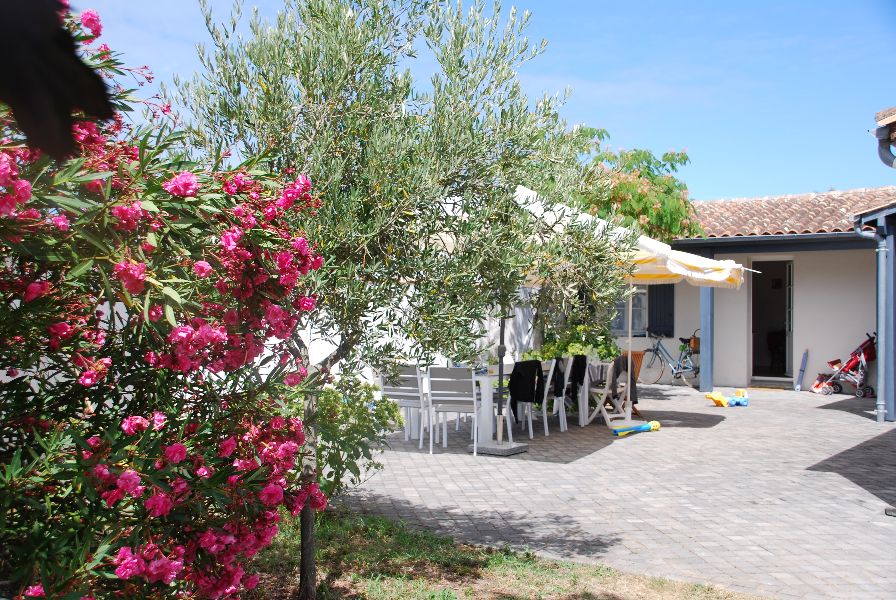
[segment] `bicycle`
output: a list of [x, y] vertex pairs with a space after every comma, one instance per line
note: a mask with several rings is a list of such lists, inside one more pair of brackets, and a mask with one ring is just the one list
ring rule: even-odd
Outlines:
[[694, 362], [693, 340], [697, 339], [696, 334], [700, 329], [696, 329], [690, 338], [679, 338], [681, 343], [679, 355], [677, 361], [669, 350], [662, 344], [663, 337], [649, 332], [648, 335], [655, 340], [654, 345], [645, 351], [639, 375], [639, 382], [646, 384], [654, 384], [662, 378], [666, 365], [671, 369], [673, 380], [680, 379], [688, 386], [695, 387], [699, 384], [699, 365]]

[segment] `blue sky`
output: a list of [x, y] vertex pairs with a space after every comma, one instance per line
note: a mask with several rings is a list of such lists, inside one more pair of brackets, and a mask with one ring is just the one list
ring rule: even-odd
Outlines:
[[[752, 0], [748, 2], [721, 2], [714, 0], [591, 0], [519, 0], [516, 5], [533, 13], [529, 38], [549, 40], [547, 53], [526, 66], [519, 74], [530, 96], [572, 88], [572, 95], [562, 114], [569, 121], [608, 129], [613, 147], [687, 150], [693, 162], [680, 173], [695, 199], [743, 197], [896, 185], [896, 170], [885, 167], [876, 156], [875, 140], [869, 135], [875, 112], [896, 104], [896, 84], [891, 71], [896, 52], [896, 0]], [[197, 68], [195, 44], [208, 38], [195, 0], [156, 0], [149, 2], [86, 0], [75, 7], [98, 9], [105, 27], [103, 40], [124, 53], [127, 64], [148, 64], [164, 82], [176, 74], [187, 76]], [[246, 0], [246, 7], [258, 5], [262, 15], [275, 15], [279, 0]], [[211, 0], [221, 18], [229, 14], [229, 0]]]

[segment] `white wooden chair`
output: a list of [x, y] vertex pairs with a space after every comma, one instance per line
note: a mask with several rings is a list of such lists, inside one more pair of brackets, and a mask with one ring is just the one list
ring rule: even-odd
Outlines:
[[588, 397], [593, 398], [597, 405], [593, 412], [589, 415], [586, 424], [591, 422], [600, 414], [604, 420], [606, 425], [612, 429], [614, 421], [630, 421], [630, 413], [626, 412], [625, 398], [614, 398], [611, 389], [611, 381], [614, 375], [614, 362], [597, 362], [588, 366], [588, 376], [589, 384], [587, 388]]
[[565, 398], [566, 392], [569, 387], [574, 357], [572, 355], [564, 360], [563, 385], [561, 395], [554, 398], [554, 404], [552, 414], [558, 414], [560, 432], [568, 431]]
[[[544, 394], [542, 400], [542, 412], [544, 432], [545, 436], [549, 436], [548, 419], [549, 413], [553, 414], [557, 412], [557, 400], [554, 396], [554, 392], [553, 379], [557, 363], [557, 359], [552, 359], [548, 361], [542, 361], [542, 370], [545, 374], [545, 379]], [[554, 398], [554, 405], [553, 409], [549, 408], [551, 398]], [[563, 430], [561, 420], [561, 431]], [[563, 412], [565, 418], [565, 409]]]
[[[472, 416], [473, 455], [477, 455], [478, 441], [478, 412], [481, 405], [477, 394], [473, 370], [468, 368], [436, 367], [429, 367], [428, 374], [430, 391], [429, 400], [432, 412], [436, 418], [435, 428], [442, 424], [443, 447], [447, 448], [448, 413], [468, 414]], [[430, 433], [430, 454], [433, 449], [433, 433], [431, 428]]]
[[431, 438], [432, 426], [432, 415], [427, 397], [423, 389], [423, 376], [417, 366], [400, 365], [397, 370], [397, 374], [393, 377], [383, 374], [379, 374], [379, 382], [383, 396], [396, 403], [403, 412], [404, 422], [405, 442], [411, 438], [412, 420], [416, 417], [418, 425], [419, 448], [422, 449], [424, 428], [429, 428]]

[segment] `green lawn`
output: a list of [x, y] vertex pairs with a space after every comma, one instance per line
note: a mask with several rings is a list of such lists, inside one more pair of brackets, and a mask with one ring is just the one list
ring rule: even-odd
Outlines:
[[[391, 599], [428, 600], [449, 600], [471, 598], [506, 600], [543, 598], [577, 600], [637, 600], [659, 599], [740, 600], [748, 597], [703, 585], [697, 585], [622, 573], [608, 567], [547, 560], [530, 554], [458, 544], [448, 538], [417, 530], [378, 517], [363, 517], [339, 511], [329, 511], [320, 518], [318, 530], [319, 589], [318, 596], [321, 600], [344, 598], [379, 600]], [[299, 547], [298, 522], [286, 521], [282, 527], [282, 533], [271, 547], [257, 557], [254, 565], [262, 574], [261, 584], [250, 598], [286, 599], [297, 585]]]

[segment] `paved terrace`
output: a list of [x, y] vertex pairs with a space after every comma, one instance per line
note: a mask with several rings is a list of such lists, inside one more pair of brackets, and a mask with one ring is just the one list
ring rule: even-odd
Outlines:
[[470, 434], [450, 432], [448, 450], [438, 448], [432, 456], [395, 434], [383, 458], [385, 468], [344, 500], [353, 508], [430, 528], [467, 542], [528, 548], [548, 557], [604, 563], [625, 571], [714, 584], [736, 591], [777, 598], [896, 598], [896, 518], [884, 516], [885, 505], [896, 504], [896, 427], [873, 422], [873, 400], [782, 391], [752, 390], [750, 408], [716, 408], [698, 392], [681, 387], [651, 386], [643, 389], [641, 409], [647, 418], [661, 421], [663, 429], [616, 440], [601, 422], [580, 429], [571, 417], [569, 432], [559, 433], [555, 422], [547, 439], [538, 428], [529, 452], [512, 458], [474, 457], [464, 451]]

